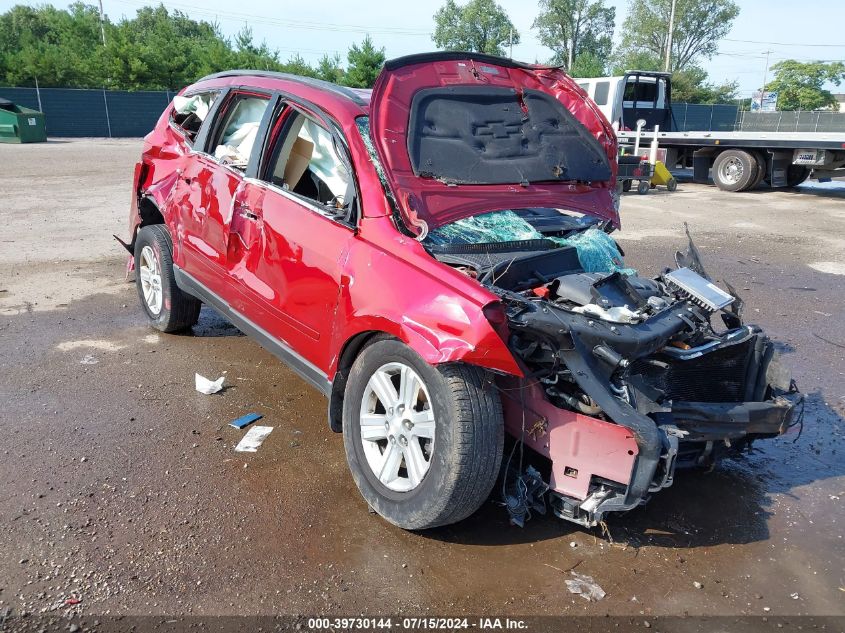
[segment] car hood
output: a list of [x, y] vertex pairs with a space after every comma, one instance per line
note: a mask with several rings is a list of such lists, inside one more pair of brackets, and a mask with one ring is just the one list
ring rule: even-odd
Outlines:
[[558, 68], [521, 64], [511, 60], [474, 53], [443, 52], [410, 56], [388, 61], [376, 81], [371, 98], [370, 134], [406, 226], [419, 237], [429, 230], [480, 213], [510, 208], [544, 207], [577, 211], [619, 224], [618, 210], [615, 204], [616, 136], [602, 113], [573, 80]]

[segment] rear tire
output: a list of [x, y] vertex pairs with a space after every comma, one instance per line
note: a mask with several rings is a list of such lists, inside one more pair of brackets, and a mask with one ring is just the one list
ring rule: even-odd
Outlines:
[[790, 165], [787, 172], [787, 187], [795, 187], [806, 181], [811, 172], [810, 169], [805, 166], [799, 165]]
[[760, 152], [754, 152], [753, 156], [757, 162], [757, 176], [754, 182], [747, 190], [755, 190], [766, 180], [768, 173], [768, 168], [765, 156]]
[[643, 195], [648, 194], [650, 190], [651, 186], [649, 181], [645, 180], [640, 180], [638, 184], [637, 191], [638, 194]]
[[141, 304], [152, 326], [163, 332], [175, 332], [189, 328], [197, 323], [201, 307], [200, 301], [184, 292], [176, 285], [173, 269], [172, 252], [170, 237], [164, 225], [151, 225], [140, 228], [135, 243], [135, 260], [136, 286]]
[[748, 151], [731, 149], [724, 151], [717, 156], [713, 164], [713, 181], [721, 190], [735, 192], [746, 190], [753, 185], [756, 180], [758, 172], [757, 160]]
[[501, 403], [485, 372], [479, 368], [460, 364], [432, 366], [400, 341], [382, 339], [365, 348], [354, 362], [345, 391], [343, 410], [343, 430], [347, 461], [359, 491], [372, 509], [391, 523], [405, 529], [418, 530], [455, 523], [474, 513], [488, 497], [497, 478], [503, 452], [504, 430]]

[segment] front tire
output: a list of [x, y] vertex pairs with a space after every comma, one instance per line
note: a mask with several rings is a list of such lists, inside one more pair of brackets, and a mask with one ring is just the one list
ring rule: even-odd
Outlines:
[[140, 302], [150, 322], [151, 326], [163, 332], [175, 332], [189, 328], [198, 322], [201, 305], [200, 301], [182, 291], [176, 284], [173, 271], [172, 250], [169, 234], [163, 225], [150, 225], [140, 228], [135, 241], [135, 258], [136, 286]]
[[391, 523], [405, 529], [418, 530], [455, 523], [474, 513], [488, 497], [496, 480], [502, 458], [504, 431], [501, 403], [485, 372], [478, 368], [460, 364], [432, 366], [400, 341], [380, 340], [365, 348], [353, 364], [344, 397], [343, 430], [347, 460], [357, 486], [370, 507]]

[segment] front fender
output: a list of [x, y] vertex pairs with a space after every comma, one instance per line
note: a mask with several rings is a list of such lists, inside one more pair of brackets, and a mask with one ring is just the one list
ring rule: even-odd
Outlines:
[[[483, 307], [497, 298], [459, 273], [454, 273], [426, 255], [421, 260], [412, 252], [403, 253], [404, 258], [358, 238], [353, 238], [342, 275], [328, 376], [333, 376], [346, 343], [358, 334], [369, 331], [384, 332], [401, 340], [431, 364], [462, 361], [501, 373], [522, 376], [523, 372], [502, 337], [485, 317]], [[474, 284], [468, 290], [460, 284]]]

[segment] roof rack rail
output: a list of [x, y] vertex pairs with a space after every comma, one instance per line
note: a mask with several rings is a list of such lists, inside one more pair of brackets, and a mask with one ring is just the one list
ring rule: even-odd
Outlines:
[[239, 69], [235, 69], [211, 74], [201, 78], [199, 81], [230, 77], [254, 76], [292, 81], [313, 87], [329, 91], [335, 94], [349, 99], [357, 105], [365, 106], [367, 103], [361, 96], [352, 89], [319, 79], [286, 73], [273, 71]]

